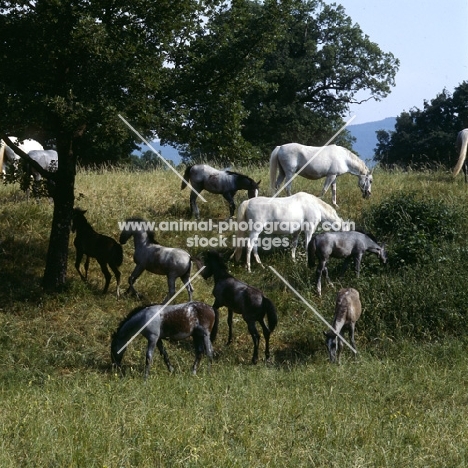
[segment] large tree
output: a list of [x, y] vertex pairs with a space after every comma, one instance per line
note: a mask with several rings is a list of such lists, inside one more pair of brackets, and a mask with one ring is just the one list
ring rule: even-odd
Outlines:
[[296, 0], [290, 15], [284, 19], [284, 27], [274, 50], [267, 56], [262, 69], [263, 87], [252, 88], [245, 101], [245, 109], [249, 113], [244, 122], [243, 135], [248, 142], [258, 147], [265, 153], [269, 153], [274, 146], [292, 141], [313, 145], [321, 144], [343, 124], [342, 118], [349, 110], [349, 105], [371, 99], [380, 100], [389, 95], [400, 62], [390, 53], [385, 53], [347, 16], [343, 7], [339, 5], [326, 5], [320, 0], [306, 1]]
[[395, 131], [389, 132], [381, 130], [377, 134], [378, 143], [375, 152], [375, 159], [385, 166], [398, 165], [404, 167], [410, 166], [415, 167], [422, 167], [439, 166], [452, 167], [457, 159], [455, 141], [458, 132], [464, 128], [468, 127], [468, 82], [463, 82], [454, 90], [453, 94], [444, 88], [434, 99], [425, 101], [422, 110], [415, 107], [408, 112], [404, 112], [396, 118]]
[[84, 137], [118, 147], [129, 142], [129, 132], [120, 122], [117, 114], [122, 113], [147, 135], [158, 127], [160, 91], [164, 86], [171, 68], [166, 64], [167, 53], [175, 44], [190, 41], [193, 30], [199, 27], [206, 12], [205, 3], [194, 0], [181, 0], [174, 2], [163, 0], [134, 0], [130, 2], [118, 0], [39, 0], [35, 1], [0, 1], [0, 37], [2, 61], [2, 79], [0, 83], [0, 127], [2, 136], [33, 137], [42, 142], [53, 142], [59, 154], [58, 170], [54, 178], [55, 182], [53, 218], [43, 282], [46, 290], [56, 290], [65, 284], [71, 213], [74, 202], [74, 185], [78, 148]]
[[[230, 148], [234, 155], [237, 146], [242, 147], [239, 129], [240, 94], [254, 78], [255, 69], [275, 30], [276, 19], [282, 17], [279, 13], [289, 2], [263, 1], [264, 16], [254, 18], [245, 11], [246, 0], [225, 3], [221, 0], [204, 1], [192, 0], [134, 0], [130, 2], [119, 0], [62, 0], [0, 1], [0, 42], [2, 46], [2, 79], [0, 83], [0, 137], [12, 136], [33, 138], [56, 147], [59, 156], [58, 171], [52, 177], [55, 182], [53, 218], [43, 284], [47, 290], [56, 290], [65, 284], [71, 215], [74, 202], [74, 185], [77, 159], [80, 154], [84, 162], [100, 162], [99, 155], [114, 152], [119, 157], [132, 146], [133, 136], [117, 117], [123, 113], [147, 138], [156, 132], [167, 141], [190, 145], [193, 134], [219, 154]], [[218, 18], [229, 18], [229, 27], [223, 27]], [[204, 100], [205, 106], [198, 105], [201, 96]]]

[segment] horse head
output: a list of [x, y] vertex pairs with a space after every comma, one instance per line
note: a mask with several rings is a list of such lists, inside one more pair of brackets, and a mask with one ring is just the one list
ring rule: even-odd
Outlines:
[[387, 252], [386, 252], [385, 248], [385, 244], [383, 244], [380, 246], [379, 257], [380, 261], [384, 264], [387, 262], [388, 258]]
[[205, 279], [209, 278], [218, 270], [222, 270], [227, 271], [227, 268], [220, 254], [214, 250], [210, 250], [203, 253], [202, 259], [203, 257], [203, 263], [202, 263], [204, 267], [200, 274]]
[[260, 180], [257, 182], [253, 181], [255, 180], [250, 179], [251, 182], [250, 187], [248, 190], [248, 197], [249, 199], [257, 197], [259, 192], [259, 186], [261, 182], [261, 180]]
[[72, 221], [71, 228], [72, 232], [75, 232], [77, 228], [78, 219], [85, 219], [84, 214], [88, 211], [77, 207], [78, 208], [73, 208]]
[[362, 192], [363, 198], [368, 199], [371, 195], [371, 187], [373, 180], [373, 176], [371, 172], [368, 172], [368, 173], [364, 175], [360, 175], [358, 180], [358, 184]]
[[323, 332], [325, 336], [325, 344], [327, 348], [330, 362], [332, 363], [336, 362], [337, 358], [338, 351], [339, 341], [335, 332], [329, 330]]

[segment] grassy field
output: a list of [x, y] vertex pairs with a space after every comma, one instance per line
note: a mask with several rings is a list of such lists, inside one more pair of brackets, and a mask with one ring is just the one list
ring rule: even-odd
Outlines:
[[[341, 262], [333, 261], [329, 270], [337, 288], [351, 286], [360, 290], [364, 311], [357, 328], [358, 355], [355, 360], [345, 348], [341, 366], [329, 365], [322, 338], [323, 324], [269, 269], [255, 266], [249, 275], [242, 264], [230, 264], [232, 274], [262, 289], [278, 307], [279, 323], [271, 338], [272, 362], [251, 366], [252, 343], [244, 322], [237, 316], [234, 322], [234, 343], [227, 347], [226, 311], [222, 310], [215, 359], [210, 372], [204, 359], [196, 378], [189, 373], [193, 358], [191, 342], [167, 343], [167, 351], [176, 370], [171, 376], [157, 354], [147, 383], [142, 377], [146, 341], [135, 339], [124, 356], [125, 378], [116, 375], [110, 365], [110, 337], [122, 318], [141, 301], [131, 297], [115, 298], [115, 281], [107, 295], [102, 295], [103, 278], [96, 262], [91, 262], [89, 283], [83, 283], [74, 269], [74, 249], [71, 241], [67, 290], [58, 295], [44, 295], [40, 289], [53, 207], [45, 200], [28, 202], [15, 185], [0, 186], [0, 396], [0, 467], [171, 467], [175, 466], [242, 467], [284, 466], [315, 467], [464, 467], [468, 465], [468, 397], [466, 392], [468, 376], [466, 309], [468, 297], [464, 281], [468, 274], [467, 219], [448, 215], [464, 210], [467, 189], [461, 179], [454, 181], [445, 172], [375, 172], [372, 199], [363, 201], [355, 177], [347, 175], [338, 180], [339, 215], [362, 225], [372, 224], [372, 212], [387, 201], [413, 192], [415, 199], [435, 207], [442, 203], [447, 222], [454, 223], [452, 239], [442, 238], [427, 250], [415, 244], [414, 251], [427, 253], [409, 265], [399, 260], [402, 238], [387, 238], [390, 257], [398, 260], [384, 267], [372, 256], [365, 257], [359, 280], [351, 270], [340, 280], [336, 278]], [[188, 219], [188, 190], [180, 191], [180, 180], [173, 173], [162, 170], [140, 173], [109, 170], [100, 172], [80, 171], [76, 182], [77, 205], [88, 210], [87, 217], [97, 231], [119, 238], [118, 222], [135, 215], [155, 222]], [[260, 253], [265, 264], [275, 267], [328, 321], [332, 318], [336, 289], [324, 286], [321, 299], [315, 294], [314, 273], [305, 266], [304, 245], [299, 246], [297, 263], [293, 263], [288, 249]], [[135, 285], [149, 303], [161, 301], [167, 293], [166, 278], [144, 273]], [[203, 193], [208, 203], [199, 202], [202, 219], [225, 220], [229, 210], [222, 197]], [[160, 232], [156, 235], [161, 244], [186, 248], [187, 238], [196, 232]], [[194, 280], [195, 298], [212, 304], [212, 281]], [[262, 181], [263, 194], [267, 194], [268, 168], [235, 168]], [[294, 181], [294, 189], [319, 194], [323, 181], [312, 182], [299, 178]], [[133, 245], [124, 245], [123, 283], [133, 268]], [[245, 193], [238, 193], [237, 202], [245, 198]], [[186, 301], [185, 290], [177, 300]], [[191, 253], [197, 255], [202, 249], [192, 248]], [[418, 243], [427, 241], [417, 234]]]

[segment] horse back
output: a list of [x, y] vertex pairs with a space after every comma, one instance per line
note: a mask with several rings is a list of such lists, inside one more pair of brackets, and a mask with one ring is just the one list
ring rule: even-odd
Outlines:
[[160, 330], [160, 338], [169, 338], [177, 340], [181, 340], [191, 336], [194, 332], [203, 331], [210, 333], [215, 322], [215, 314], [213, 309], [207, 304], [200, 302], [190, 302], [165, 308], [161, 313]]
[[357, 321], [360, 317], [362, 309], [358, 290], [352, 288], [344, 288], [338, 291], [335, 308], [335, 315], [333, 325], [336, 330], [336, 325], [341, 324], [340, 329], [344, 326], [348, 326]]
[[308, 146], [296, 143], [289, 143], [281, 147], [278, 153], [278, 161], [282, 168], [287, 173], [295, 173], [300, 171], [301, 176], [313, 180], [319, 179], [331, 174], [341, 174], [346, 172], [343, 162], [344, 153], [343, 148], [335, 145], [331, 145], [322, 147]]
[[238, 313], [242, 313], [247, 310], [261, 307], [263, 299], [263, 295], [260, 290], [241, 281], [231, 276], [230, 277], [217, 281], [213, 290], [213, 295], [222, 305], [232, 309], [233, 310]]

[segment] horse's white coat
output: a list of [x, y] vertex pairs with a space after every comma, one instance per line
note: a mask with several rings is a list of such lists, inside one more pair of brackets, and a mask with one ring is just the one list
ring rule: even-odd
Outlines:
[[[259, 234], [267, 227], [269, 232], [277, 234], [293, 234], [292, 251], [292, 256], [294, 260], [299, 234], [304, 231], [306, 238], [306, 245], [308, 245], [313, 234], [319, 224], [327, 221], [336, 226], [345, 226], [344, 222], [338, 215], [335, 209], [315, 196], [304, 192], [299, 192], [292, 196], [279, 198], [259, 197], [244, 201], [239, 207], [237, 215], [237, 242], [241, 238], [249, 237], [247, 248], [247, 270], [251, 272], [251, 256], [252, 250], [257, 263], [261, 264], [257, 251]], [[243, 249], [243, 245], [237, 245], [233, 255], [239, 261]], [[239, 229], [244, 225], [240, 223], [247, 223], [249, 227], [249, 232]]]
[[[3, 140], [0, 140], [0, 166], [3, 174], [5, 174], [4, 159], [4, 155], [12, 165], [17, 165], [20, 158]], [[24, 152], [28, 154], [30, 151], [37, 150], [43, 150], [43, 146], [38, 142], [34, 140], [30, 139], [26, 139], [22, 141], [16, 137], [10, 136], [10, 140], [14, 143]]]
[[[291, 195], [292, 179], [297, 175], [314, 180], [326, 177], [321, 196], [332, 186], [332, 203], [336, 206], [336, 178], [341, 174], [350, 173], [359, 177], [358, 183], [365, 198], [369, 197], [371, 193], [372, 175], [365, 163], [349, 150], [341, 146], [333, 145], [319, 147], [307, 146], [296, 143], [289, 143], [275, 148], [270, 157], [270, 186], [273, 191], [285, 188], [287, 195]], [[279, 175], [275, 182], [276, 175], [279, 170]], [[284, 180], [286, 185], [281, 186]]]

